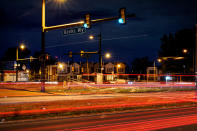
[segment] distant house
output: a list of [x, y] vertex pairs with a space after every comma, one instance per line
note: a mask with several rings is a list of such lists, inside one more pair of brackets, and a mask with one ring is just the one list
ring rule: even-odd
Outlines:
[[92, 62], [88, 62], [90, 63], [84, 62], [86, 63], [82, 63], [81, 66], [81, 73], [83, 73], [88, 74], [89, 72], [89, 74], [94, 73], [94, 63]]
[[49, 65], [45, 68], [47, 68], [46, 72], [47, 76], [47, 80], [50, 81], [57, 81], [57, 65]]
[[100, 72], [99, 71], [99, 63], [95, 63], [94, 66], [94, 73]]
[[[0, 64], [0, 68], [1, 72], [0, 81], [16, 81], [16, 61], [2, 61]], [[29, 73], [26, 72], [25, 69], [26, 71], [26, 67], [27, 66], [23, 65], [24, 66], [18, 64], [19, 67], [17, 68], [19, 68], [18, 73], [18, 81], [28, 81], [29, 79]], [[22, 66], [22, 68], [20, 67]], [[25, 70], [22, 70], [23, 69]]]
[[2, 75], [3, 77], [3, 81], [8, 82], [8, 81], [12, 81], [12, 82], [16, 81], [16, 71], [10, 70], [4, 70], [2, 74], [4, 75]]
[[126, 64], [122, 63], [118, 62], [120, 63], [116, 63], [115, 68], [116, 66], [116, 73], [119, 74], [125, 74], [126, 70]]
[[79, 64], [75, 62], [76, 63], [72, 63], [70, 66], [70, 71], [74, 74], [80, 74], [80, 70], [81, 68], [80, 64]]
[[146, 69], [147, 73], [147, 80], [155, 80], [153, 81], [157, 80], [155, 81], [160, 80], [160, 77], [157, 75], [161, 73], [160, 69], [159, 71], [157, 67], [147, 67], [147, 71]]
[[115, 67], [115, 65], [110, 62], [110, 63], [105, 64], [104, 67], [104, 71], [106, 74], [110, 74], [114, 73]]
[[[2, 80], [6, 82], [12, 82], [16, 81], [16, 71], [10, 70], [4, 70], [2, 74]], [[29, 81], [29, 74], [27, 72], [23, 71], [19, 71], [18, 74], [18, 81]]]
[[[65, 62], [60, 64], [62, 64], [62, 66], [63, 67], [59, 68], [57, 63], [57, 65], [48, 65], [47, 68], [47, 75], [48, 73], [47, 79], [50, 81], [57, 81], [55, 80], [62, 81], [68, 81], [72, 79], [73, 80], [81, 80], [83, 76], [83, 79], [88, 80], [92, 80], [92, 81], [96, 80], [95, 76], [94, 74], [99, 72], [99, 63], [93, 63], [93, 62], [78, 64], [80, 63], [75, 62], [73, 63]], [[126, 78], [126, 76], [125, 75], [123, 76], [117, 74], [125, 74], [126, 67], [126, 64], [120, 62], [118, 63], [112, 63], [110, 62], [103, 65], [102, 69], [103, 68], [102, 72], [104, 75], [104, 80], [107, 81], [113, 81], [117, 79], [118, 78]], [[83, 73], [84, 75], [82, 75]]]
[[[114, 81], [115, 79], [115, 74], [114, 76], [115, 69], [115, 65], [110, 62], [110, 63], [105, 64], [104, 67], [104, 73], [108, 75], [105, 75], [104, 77], [105, 81]], [[110, 76], [110, 74], [111, 74], [111, 75]]]

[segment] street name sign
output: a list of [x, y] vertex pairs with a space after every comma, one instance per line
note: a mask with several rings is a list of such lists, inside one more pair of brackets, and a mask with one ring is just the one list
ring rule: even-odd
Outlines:
[[74, 34], [85, 33], [86, 32], [86, 28], [84, 27], [80, 27], [76, 28], [73, 28], [65, 29], [63, 32], [64, 35]]

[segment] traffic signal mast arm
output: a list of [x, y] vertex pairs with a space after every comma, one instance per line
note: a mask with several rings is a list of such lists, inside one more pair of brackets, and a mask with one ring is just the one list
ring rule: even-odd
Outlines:
[[30, 58], [18, 59], [18, 61], [31, 60], [37, 59], [39, 58], [30, 57]]
[[[76, 55], [89, 54], [98, 54], [97, 50], [96, 52], [88, 52], [76, 53], [72, 53], [72, 55]], [[70, 53], [65, 53], [65, 55], [70, 55]]]
[[[84, 25], [84, 21], [82, 21], [73, 23], [58, 25], [54, 26], [44, 27], [43, 31], [44, 30], [46, 32], [52, 30], [60, 29], [65, 28], [74, 27], [83, 26]], [[91, 20], [91, 24], [103, 22], [108, 21], [116, 20], [120, 18], [119, 16], [115, 16], [117, 17], [112, 17], [100, 19]], [[134, 14], [130, 14], [125, 16], [127, 17], [125, 18], [136, 17], [136, 15]]]

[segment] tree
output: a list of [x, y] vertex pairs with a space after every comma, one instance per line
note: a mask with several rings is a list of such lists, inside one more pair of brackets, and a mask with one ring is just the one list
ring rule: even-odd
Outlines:
[[[39, 79], [40, 77], [40, 72], [39, 72], [41, 68], [41, 56], [43, 54], [39, 51], [38, 51], [34, 53], [33, 57], [35, 58], [37, 59], [35, 59], [31, 62], [30, 63], [30, 67], [32, 79]], [[45, 66], [50, 65], [54, 65], [57, 61], [56, 59], [52, 57], [47, 53], [46, 54], [48, 55], [48, 59], [45, 58]]]
[[[3, 56], [0, 61], [2, 62], [0, 63], [4, 63], [0, 65], [1, 70], [10, 69], [8, 70], [13, 70], [14, 68], [14, 61], [16, 61], [16, 51], [17, 47], [11, 47], [13, 48], [8, 48]], [[18, 58], [21, 59], [27, 58], [30, 54], [32, 52], [27, 48], [23, 50], [18, 49]], [[26, 65], [28, 61], [18, 61], [18, 62], [21, 66], [17, 68], [20, 70], [22, 69], [22, 65]], [[8, 63], [8, 61], [13, 61], [13, 63], [11, 64]]]
[[132, 71], [133, 73], [142, 74], [146, 74], [146, 71], [147, 67], [154, 65], [153, 64], [149, 59], [148, 57], [143, 57], [141, 58], [137, 58], [133, 60], [131, 64], [132, 66]]
[[[161, 43], [160, 49], [158, 53], [160, 58], [167, 58], [171, 57], [171, 59], [167, 59], [162, 61], [162, 68], [163, 73], [191, 73], [195, 70], [193, 70], [194, 66], [193, 67], [194, 59], [193, 61], [194, 56], [195, 38], [195, 31], [192, 29], [186, 29], [176, 32], [174, 35], [171, 33], [168, 35], [165, 34], [161, 39]], [[184, 59], [177, 60], [176, 57], [184, 57]], [[187, 51], [185, 54], [183, 51], [185, 48]]]
[[[1, 61], [16, 61], [16, 51], [17, 47], [11, 47], [13, 48], [8, 48], [5, 53], [3, 57], [2, 56]], [[27, 48], [23, 50], [18, 49], [18, 58], [21, 59], [26, 58], [30, 55], [31, 51]]]

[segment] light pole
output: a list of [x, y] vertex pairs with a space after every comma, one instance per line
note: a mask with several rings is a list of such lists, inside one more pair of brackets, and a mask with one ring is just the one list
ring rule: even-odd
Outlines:
[[111, 54], [110, 53], [106, 53], [105, 56], [108, 60], [111, 56]]
[[18, 62], [20, 59], [19, 60], [18, 55], [19, 47], [22, 51], [23, 50], [25, 49], [25, 45], [23, 44], [22, 44], [18, 47], [17, 45], [16, 50], [16, 83], [18, 80]]
[[119, 78], [119, 69], [121, 68], [121, 64], [117, 64], [117, 78]]
[[196, 90], [195, 99], [197, 99], [197, 23], [195, 26], [195, 88]]
[[45, 56], [44, 58], [45, 54], [45, 5], [46, 1], [44, 0], [42, 0], [42, 26], [41, 41], [41, 92], [45, 92]]
[[[42, 25], [41, 40], [41, 92], [45, 92], [45, 32], [51, 30], [63, 28], [75, 26], [80, 25], [84, 22], [79, 22], [71, 24], [58, 25], [54, 26], [46, 27], [46, 9], [45, 11], [46, 5], [46, 0], [42, 0]], [[65, 0], [55, 0], [55, 2], [57, 2], [62, 3], [67, 1]]]
[[[99, 57], [99, 71], [97, 72], [102, 73], [102, 45], [101, 47], [102, 41], [102, 36], [100, 32], [98, 36], [99, 42], [99, 47], [98, 51]], [[90, 35], [92, 36], [89, 36], [89, 39], [92, 39], [90, 40], [94, 39], [94, 36]]]
[[[118, 17], [105, 18], [92, 20], [90, 19], [90, 15], [86, 15], [86, 17], [85, 21], [81, 21], [72, 23], [58, 25], [50, 26], [47, 27], [45, 23], [45, 6], [46, 0], [42, 0], [42, 25], [41, 42], [41, 53], [42, 51], [41, 60], [41, 84], [41, 92], [45, 92], [45, 56], [45, 32], [58, 29], [73, 27], [82, 26], [86, 25], [92, 23], [90, 24], [98, 23], [102, 22], [115, 20], [119, 19], [119, 15]], [[124, 23], [121, 24], [124, 24], [125, 22], [125, 18], [128, 17], [134, 17], [137, 15], [133, 14], [125, 15], [125, 9], [119, 9], [121, 10], [120, 14], [121, 16], [121, 20], [122, 18]], [[99, 36], [99, 60], [99, 66], [102, 67], [102, 59], [101, 52], [102, 54], [101, 45], [101, 33]], [[66, 0], [57, 0], [55, 1], [61, 3], [66, 2]], [[101, 68], [100, 67], [100, 72], [102, 72]], [[87, 22], [89, 23], [86, 23]]]

